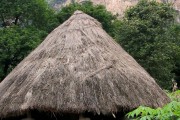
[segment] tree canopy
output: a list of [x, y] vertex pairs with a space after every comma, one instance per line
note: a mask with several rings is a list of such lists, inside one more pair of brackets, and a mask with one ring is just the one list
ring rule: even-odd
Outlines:
[[1, 0], [0, 3], [1, 7], [0, 8], [0, 80], [2, 80], [23, 58], [41, 42], [47, 33], [51, 31], [58, 23], [55, 13], [48, 5], [44, 0]]
[[56, 26], [57, 22], [55, 19], [57, 19], [53, 16], [55, 15], [53, 10], [49, 8], [48, 4], [43, 0], [1, 0], [0, 3], [1, 7], [0, 8], [0, 22], [2, 27], [4, 27], [12, 25], [16, 25], [24, 27], [29, 26], [34, 26], [39, 29], [44, 29], [42, 30], [50, 31]]
[[46, 32], [42, 31], [39, 30], [33, 27], [26, 28], [12, 27], [10, 28], [0, 29], [0, 56], [0, 77], [1, 79], [5, 77], [23, 58], [42, 41], [41, 39], [46, 35]]
[[127, 10], [124, 19], [119, 27], [118, 34], [116, 34], [116, 38], [119, 43], [142, 65], [157, 81], [163, 88], [170, 88], [171, 84], [171, 81], [173, 77], [173, 72], [172, 72], [175, 68], [175, 66], [178, 61], [178, 57], [180, 54], [180, 36], [179, 38], [180, 32], [179, 25], [175, 21], [175, 11], [170, 4], [159, 3], [154, 1], [141, 0], [137, 5]]

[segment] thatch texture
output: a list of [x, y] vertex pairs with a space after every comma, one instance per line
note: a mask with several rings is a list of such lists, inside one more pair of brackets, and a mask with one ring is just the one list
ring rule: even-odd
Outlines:
[[41, 111], [48, 111], [64, 113], [82, 113], [86, 111], [94, 113], [110, 114], [133, 109], [141, 105], [155, 107], [159, 107], [169, 102], [169, 98], [166, 95], [147, 72], [126, 52], [103, 30], [100, 23], [93, 18], [77, 10], [68, 20], [51, 32], [43, 42], [29, 55], [8, 75], [0, 85], [0, 116], [17, 115], [22, 114], [26, 111], [35, 109]]

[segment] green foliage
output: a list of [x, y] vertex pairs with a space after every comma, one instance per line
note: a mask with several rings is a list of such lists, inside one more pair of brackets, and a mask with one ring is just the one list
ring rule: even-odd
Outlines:
[[153, 109], [153, 108], [141, 106], [136, 109], [132, 111], [127, 114], [127, 117], [132, 119], [133, 120], [180, 120], [180, 90], [172, 93], [168, 93], [168, 95], [171, 99], [173, 101], [161, 108]]
[[174, 101], [172, 101], [172, 102], [166, 105], [162, 108], [153, 109], [149, 107], [145, 107], [141, 106], [137, 108], [137, 109], [133, 111], [128, 113], [127, 116], [129, 118], [136, 120], [175, 120], [180, 119], [180, 102]]
[[[175, 73], [175, 78], [174, 78], [178, 84], [179, 90], [180, 88], [180, 55], [176, 54], [178, 55], [174, 55], [176, 56], [175, 60], [176, 64], [175, 65], [175, 70], [174, 68], [173, 73]], [[180, 24], [176, 24], [178, 25], [173, 26], [173, 28], [169, 30], [169, 35], [170, 33], [169, 37], [170, 35], [173, 36], [174, 36], [175, 39], [173, 40], [176, 41], [177, 39], [177, 42], [176, 42], [179, 47], [180, 45]], [[178, 53], [179, 50], [178, 49], [176, 53]], [[174, 38], [172, 37], [170, 37], [172, 38]]]
[[0, 11], [0, 63], [0, 82], [22, 59], [42, 41], [46, 34], [52, 30], [58, 23], [55, 13], [52, 9], [50, 9], [47, 3], [43, 0], [0, 0], [0, 6], [1, 4]]
[[111, 14], [111, 13], [107, 11], [105, 7], [101, 5], [95, 5], [95, 6], [91, 3], [93, 2], [86, 1], [88, 2], [85, 2], [81, 4], [76, 3], [72, 4], [69, 5], [61, 9], [61, 10], [58, 14], [58, 19], [60, 23], [62, 23], [70, 17], [76, 10], [80, 10], [93, 17], [99, 21], [102, 25], [104, 29], [105, 30], [111, 35], [113, 35], [114, 27], [113, 29], [114, 25], [113, 27], [113, 21], [116, 20], [116, 17]]
[[171, 93], [167, 93], [171, 100], [174, 101], [180, 102], [180, 90], [178, 90], [176, 91]]
[[34, 27], [48, 31], [51, 31], [57, 24], [57, 20], [55, 16], [54, 11], [49, 8], [47, 4], [44, 0], [1, 0], [0, 3], [1, 7], [0, 8], [0, 23], [2, 23], [2, 26], [6, 27], [7, 25], [7, 21], [16, 25], [23, 26], [34, 26]]
[[176, 64], [179, 60], [178, 56], [180, 56], [180, 33], [179, 24], [174, 23], [175, 17], [175, 12], [171, 5], [162, 3], [154, 2], [156, 1], [141, 0], [137, 5], [133, 7], [126, 11], [125, 19], [119, 25], [119, 29], [115, 35], [116, 40], [143, 66], [157, 81], [161, 87], [166, 89], [170, 89], [171, 84], [171, 80], [174, 74], [172, 72], [175, 68]]
[[12, 69], [33, 49], [42, 41], [42, 39], [46, 34], [46, 32], [42, 31], [39, 30], [33, 27], [23, 28], [22, 28], [14, 26], [9, 28], [0, 29], [0, 67], [0, 80], [2, 80]]

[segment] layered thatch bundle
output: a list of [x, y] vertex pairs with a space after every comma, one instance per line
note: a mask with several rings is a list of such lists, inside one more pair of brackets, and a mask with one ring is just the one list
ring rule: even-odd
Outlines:
[[169, 98], [166, 95], [147, 72], [126, 52], [103, 30], [100, 23], [93, 18], [77, 10], [68, 20], [51, 32], [43, 42], [9, 74], [0, 85], [0, 117], [6, 117], [10, 115], [20, 115], [25, 114], [26, 111], [30, 110], [47, 111], [61, 113], [83, 113], [86, 111], [99, 114], [110, 114], [118, 112], [131, 110], [141, 105], [156, 107], [160, 107], [169, 102]]

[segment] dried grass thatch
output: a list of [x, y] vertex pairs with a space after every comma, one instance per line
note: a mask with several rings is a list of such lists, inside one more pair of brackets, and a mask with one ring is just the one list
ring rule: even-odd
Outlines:
[[93, 18], [77, 10], [69, 19], [50, 33], [44, 41], [9, 74], [0, 85], [0, 116], [18, 115], [23, 114], [28, 110], [32, 110], [47, 111], [63, 113], [82, 113], [86, 111], [99, 114], [110, 114], [133, 109], [141, 105], [155, 107], [159, 107], [169, 102], [169, 99], [159, 86], [155, 82], [153, 78], [126, 52], [103, 30], [100, 23]]

